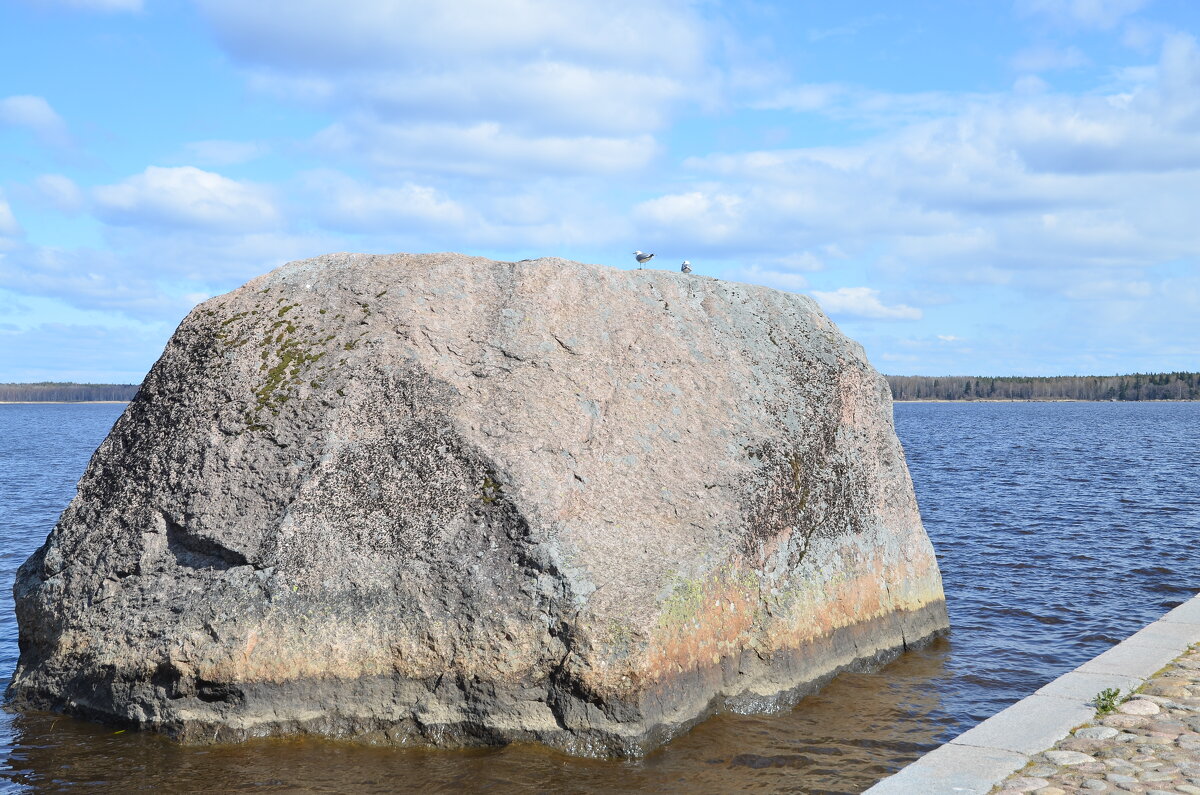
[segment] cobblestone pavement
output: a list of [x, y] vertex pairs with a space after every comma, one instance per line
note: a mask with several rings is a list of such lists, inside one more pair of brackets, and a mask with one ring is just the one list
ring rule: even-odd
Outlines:
[[1189, 650], [1151, 678], [1111, 714], [1101, 716], [1079, 728], [1049, 750], [1034, 755], [1028, 765], [993, 788], [994, 795], [1083, 793], [1130, 792], [1151, 795], [1200, 795], [1200, 644], [1194, 644]]

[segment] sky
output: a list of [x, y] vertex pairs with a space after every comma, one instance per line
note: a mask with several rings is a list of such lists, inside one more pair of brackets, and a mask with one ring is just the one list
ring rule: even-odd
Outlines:
[[963, 0], [831, 3], [824, 0], [453, 0], [6, 0], [0, 7], [0, 381], [139, 382], [189, 308], [286, 262], [340, 250], [375, 253], [457, 251], [506, 261], [547, 255], [632, 269], [635, 248], [657, 254], [653, 266], [674, 269], [687, 258], [697, 273], [810, 295], [889, 375], [1032, 375], [1106, 374], [1200, 369], [1200, 4], [1192, 0]]

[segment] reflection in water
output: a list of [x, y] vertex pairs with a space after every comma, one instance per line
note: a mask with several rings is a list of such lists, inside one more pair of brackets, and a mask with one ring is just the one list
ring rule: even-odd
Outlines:
[[941, 710], [941, 694], [949, 685], [950, 642], [940, 639], [926, 648], [906, 654], [875, 674], [844, 674], [784, 715], [722, 715], [706, 721], [642, 761], [580, 760], [528, 744], [469, 751], [439, 751], [377, 747], [321, 740], [261, 740], [233, 746], [184, 747], [151, 733], [124, 732], [47, 713], [6, 715], [15, 736], [7, 761], [12, 781], [42, 789], [67, 781], [75, 785], [168, 791], [460, 792], [464, 791], [598, 793], [631, 791], [750, 792], [858, 792], [946, 739], [945, 728], [955, 722]]

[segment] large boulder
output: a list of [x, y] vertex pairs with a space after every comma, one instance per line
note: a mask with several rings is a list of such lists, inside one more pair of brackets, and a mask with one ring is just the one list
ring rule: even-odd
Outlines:
[[511, 264], [451, 254], [376, 256], [337, 254], [289, 264], [194, 309], [179, 327], [136, 397], [91, 460], [75, 497], [46, 542], [20, 569], [15, 590], [22, 653], [8, 693], [16, 704], [162, 730], [186, 740], [210, 741], [299, 732], [445, 745], [533, 740], [581, 754], [639, 755], [718, 709], [765, 710], [789, 705], [840, 670], [876, 664], [948, 627], [941, 580], [892, 423], [889, 389], [864, 356], [807, 297], [703, 277], [650, 270], [627, 271], [549, 258]]

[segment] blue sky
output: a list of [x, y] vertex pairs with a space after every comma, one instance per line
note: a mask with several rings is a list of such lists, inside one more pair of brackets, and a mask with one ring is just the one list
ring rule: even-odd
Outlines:
[[443, 3], [371, 0], [11, 0], [0, 7], [0, 380], [139, 381], [190, 307], [289, 260], [335, 251], [461, 251], [505, 260], [548, 255], [631, 268], [634, 248], [656, 252], [663, 268], [688, 258], [699, 273], [810, 294], [867, 352], [878, 370], [898, 374], [1052, 375], [1200, 369], [1200, 4], [1189, 0], [1064, 0], [867, 2], [460, 0]]

